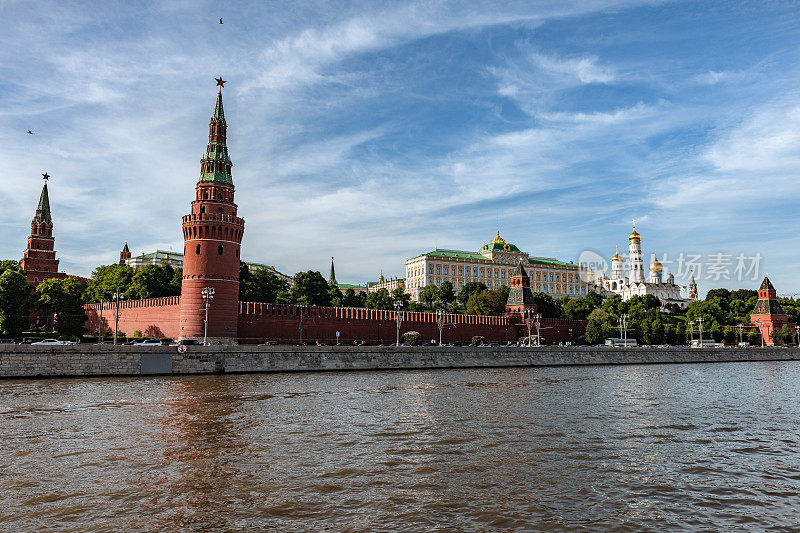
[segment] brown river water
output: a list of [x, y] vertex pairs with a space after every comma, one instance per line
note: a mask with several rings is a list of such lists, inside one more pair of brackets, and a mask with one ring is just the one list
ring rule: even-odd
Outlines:
[[800, 530], [800, 362], [743, 363], [194, 376], [176, 377], [31, 380], [0, 380], [0, 531], [51, 530], [66, 531], [105, 530], [455, 531], [518, 530], [664, 531], [709, 529], [729, 531]]

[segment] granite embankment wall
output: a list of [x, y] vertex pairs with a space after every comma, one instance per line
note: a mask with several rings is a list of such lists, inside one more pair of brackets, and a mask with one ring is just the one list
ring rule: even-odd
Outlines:
[[662, 349], [586, 347], [505, 348], [387, 347], [245, 346], [192, 346], [182, 355], [173, 347], [146, 347], [93, 345], [55, 346], [0, 345], [0, 378], [166, 374], [191, 374], [214, 373], [416, 369], [619, 364], [681, 363], [800, 360], [800, 348], [738, 348], [714, 349], [666, 348]]
[[[303, 324], [303, 339], [328, 343], [337, 342], [336, 332], [340, 332], [339, 341], [352, 344], [354, 340], [376, 343], [396, 341], [395, 311], [310, 306], [302, 308], [292, 305], [239, 302], [238, 337], [239, 344], [258, 344], [269, 340], [296, 341], [300, 338], [301, 311]], [[121, 301], [119, 309], [119, 330], [131, 337], [138, 329], [145, 337], [174, 338], [179, 337], [180, 296], [142, 300]], [[520, 319], [503, 317], [454, 314], [444, 315], [443, 342], [469, 342], [473, 336], [482, 336], [488, 341], [506, 343], [527, 335], [527, 329]], [[549, 343], [574, 341], [585, 333], [585, 321], [546, 318], [541, 320], [541, 335]], [[436, 314], [431, 313], [402, 312], [401, 333], [417, 331], [425, 341], [439, 338]], [[91, 335], [97, 332], [100, 321], [100, 304], [85, 305], [87, 316], [86, 328]], [[113, 331], [116, 311], [114, 303], [102, 304], [102, 331]]]

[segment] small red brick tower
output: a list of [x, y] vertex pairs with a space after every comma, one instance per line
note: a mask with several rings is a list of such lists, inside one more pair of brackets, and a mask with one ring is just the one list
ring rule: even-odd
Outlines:
[[58, 272], [58, 262], [54, 248], [53, 225], [50, 208], [47, 182], [50, 176], [47, 173], [43, 174], [44, 184], [34, 218], [31, 223], [31, 233], [28, 238], [27, 247], [23, 258], [20, 262], [20, 268], [25, 272], [28, 282], [35, 286], [46, 279], [55, 278], [64, 278], [65, 274]]
[[505, 316], [514, 316], [524, 320], [526, 310], [536, 311], [537, 307], [534, 301], [530, 285], [530, 279], [523, 266], [521, 260], [509, 284], [510, 289], [506, 305]]
[[223, 108], [222, 91], [225, 81], [217, 77], [219, 90], [209, 128], [209, 140], [206, 152], [201, 161], [201, 174], [196, 186], [196, 197], [191, 206], [191, 214], [183, 216], [182, 225], [185, 244], [181, 295], [180, 338], [202, 339], [204, 335], [205, 303], [202, 292], [204, 288], [214, 289], [213, 298], [210, 302], [208, 316], [208, 337], [210, 342], [218, 344], [236, 344], [238, 324], [238, 311], [240, 248], [244, 227], [244, 219], [237, 217], [237, 206], [234, 202], [234, 187], [231, 175], [231, 164], [226, 145], [226, 124]]
[[124, 247], [120, 253], [120, 257], [119, 262], [120, 264], [124, 264], [126, 260], [131, 258], [131, 253], [129, 249], [127, 241], [125, 241]]
[[754, 309], [751, 313], [751, 323], [758, 327], [765, 345], [774, 346], [771, 336], [772, 332], [776, 329], [781, 330], [784, 325], [788, 324], [788, 318], [782, 309], [777, 299], [776, 291], [766, 275], [758, 291], [758, 300]]

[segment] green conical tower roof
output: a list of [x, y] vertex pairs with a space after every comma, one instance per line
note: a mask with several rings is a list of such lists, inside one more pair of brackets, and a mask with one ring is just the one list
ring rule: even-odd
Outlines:
[[209, 127], [209, 141], [206, 152], [201, 162], [201, 175], [199, 181], [207, 183], [216, 183], [233, 186], [231, 171], [232, 164], [228, 154], [226, 143], [226, 134], [227, 126], [225, 121], [222, 94], [220, 85]]
[[52, 223], [47, 184], [45, 181], [40, 197], [33, 223], [43, 223], [52, 224]]
[[225, 121], [223, 103], [221, 90], [222, 90], [221, 86], [219, 89], [213, 114], [212, 115], [212, 120], [218, 122], [222, 124], [226, 124]]

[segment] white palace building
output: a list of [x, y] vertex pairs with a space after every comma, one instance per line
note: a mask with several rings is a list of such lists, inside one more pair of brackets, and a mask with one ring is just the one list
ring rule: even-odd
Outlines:
[[522, 261], [528, 271], [530, 278], [532, 291], [546, 293], [555, 298], [567, 297], [574, 298], [586, 295], [590, 286], [581, 278], [579, 265], [571, 262], [566, 262], [551, 258], [532, 257], [526, 252], [520, 251], [517, 246], [506, 242], [497, 231], [497, 235], [477, 252], [438, 249], [407, 260], [406, 269], [405, 289], [413, 301], [418, 301], [420, 292], [427, 285], [441, 286], [444, 281], [450, 281], [456, 293], [468, 282], [482, 282], [490, 289], [495, 289], [508, 284], [517, 265]]
[[649, 266], [649, 279], [645, 281], [641, 247], [641, 235], [636, 231], [635, 222], [633, 230], [629, 237], [629, 257], [627, 274], [624, 267], [623, 259], [618, 252], [612, 258], [611, 267], [611, 273], [609, 277], [602, 276], [596, 277], [590, 271], [588, 277], [592, 290], [606, 297], [612, 294], [619, 294], [624, 302], [635, 296], [654, 295], [661, 301], [663, 310], [676, 305], [679, 309], [685, 309], [692, 300], [681, 296], [681, 286], [675, 283], [673, 274], [669, 273], [666, 278], [662, 278], [663, 267], [654, 253], [653, 259]]

